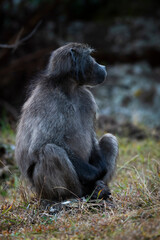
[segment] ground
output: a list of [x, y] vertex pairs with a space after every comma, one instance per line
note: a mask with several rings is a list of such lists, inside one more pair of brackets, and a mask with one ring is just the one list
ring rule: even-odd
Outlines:
[[112, 192], [112, 198], [109, 203], [103, 200], [92, 203], [87, 199], [84, 201], [79, 200], [71, 202], [67, 207], [61, 207], [61, 211], [53, 213], [50, 206], [45, 208], [40, 205], [40, 202], [33, 194], [29, 193], [27, 189], [21, 181], [19, 171], [13, 162], [14, 154], [15, 133], [9, 126], [1, 127], [0, 144], [0, 162], [1, 166], [0, 193], [0, 239], [85, 239], [107, 239], [111, 240], [132, 239], [143, 240], [153, 239], [160, 240], [160, 146], [160, 141], [158, 140], [147, 138], [140, 141], [128, 138], [119, 137], [120, 151], [116, 175], [110, 185]]

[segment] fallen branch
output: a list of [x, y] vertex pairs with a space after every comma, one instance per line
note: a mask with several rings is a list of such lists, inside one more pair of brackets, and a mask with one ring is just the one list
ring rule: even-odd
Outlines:
[[0, 48], [6, 48], [15, 49], [19, 46], [22, 45], [22, 44], [33, 36], [39, 27], [42, 22], [43, 21], [39, 21], [38, 23], [32, 31], [32, 32], [25, 37], [20, 40], [19, 41], [19, 36], [18, 39], [16, 42], [16, 43], [12, 44], [8, 45], [10, 44], [0, 44]]

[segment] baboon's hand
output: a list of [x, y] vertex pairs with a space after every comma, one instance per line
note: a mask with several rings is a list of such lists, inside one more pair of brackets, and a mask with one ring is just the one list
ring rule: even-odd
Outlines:
[[95, 188], [91, 198], [94, 199], [102, 199], [107, 200], [111, 194], [109, 187], [101, 180], [97, 180], [99, 181], [96, 181]]

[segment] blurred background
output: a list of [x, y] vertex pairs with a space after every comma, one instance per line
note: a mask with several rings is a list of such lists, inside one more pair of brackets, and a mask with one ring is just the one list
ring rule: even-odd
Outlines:
[[14, 129], [20, 112], [20, 109], [26, 98], [26, 91], [28, 83], [34, 78], [39, 71], [45, 69], [51, 51], [68, 42], [81, 42], [86, 43], [96, 49], [94, 56], [99, 63], [106, 65], [108, 72], [108, 79], [103, 85], [99, 86], [92, 90], [98, 104], [99, 112], [98, 128], [107, 131], [121, 135], [127, 135], [140, 139], [144, 138], [146, 134], [143, 128], [150, 129], [152, 134], [159, 139], [160, 127], [160, 4], [159, 0], [136, 0], [132, 1], [126, 0], [39, 0], [0, 0], [0, 21], [1, 25], [0, 32], [0, 132], [3, 127], [5, 120]]

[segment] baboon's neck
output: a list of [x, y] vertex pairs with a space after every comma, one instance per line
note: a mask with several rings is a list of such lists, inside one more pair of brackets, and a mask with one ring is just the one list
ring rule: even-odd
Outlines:
[[83, 86], [78, 84], [73, 78], [67, 77], [46, 77], [48, 78], [44, 78], [42, 82], [42, 87], [46, 87], [48, 89], [56, 89], [63, 93], [64, 94], [69, 98], [71, 98], [78, 93], [81, 88], [83, 88]]
[[59, 91], [61, 91], [69, 98], [70, 98], [77, 93], [80, 87], [76, 82], [75, 80], [71, 78], [69, 78], [65, 79], [67, 80], [63, 79], [63, 82], [60, 83], [55, 86], [61, 90]]

